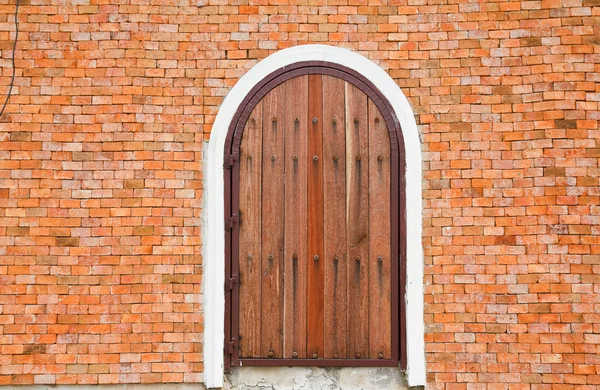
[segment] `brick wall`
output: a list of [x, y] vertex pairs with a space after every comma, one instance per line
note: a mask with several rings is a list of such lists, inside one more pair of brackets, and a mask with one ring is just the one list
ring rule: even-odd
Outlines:
[[[0, 384], [57, 383], [111, 383], [196, 382], [202, 380], [202, 335], [200, 234], [203, 101], [203, 67], [197, 63], [202, 54], [186, 50], [191, 32], [202, 24], [198, 7], [139, 4], [109, 5], [110, 1], [52, 1], [30, 3], [21, 7], [17, 67], [17, 94], [11, 98], [0, 132]], [[13, 30], [14, 5], [2, 5], [0, 22], [3, 66], [8, 66], [9, 29]], [[3, 69], [2, 86], [8, 83], [9, 68]]]
[[[423, 138], [426, 337], [430, 389], [569, 389], [568, 385], [600, 385], [600, 130], [600, 0], [487, 1], [447, 0], [397, 0], [385, 5], [363, 1], [303, 1], [291, 6], [287, 2], [167, 1], [83, 1], [71, 2], [22, 0], [15, 90], [0, 128], [0, 384], [197, 382], [203, 380], [200, 235], [202, 147], [223, 98], [244, 72], [273, 51], [302, 43], [323, 43], [349, 48], [373, 60], [389, 72], [410, 100]], [[9, 83], [13, 0], [0, 5], [1, 92]]]

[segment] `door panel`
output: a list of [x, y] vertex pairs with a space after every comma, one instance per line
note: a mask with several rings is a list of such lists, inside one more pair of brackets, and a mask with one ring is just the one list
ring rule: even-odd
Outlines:
[[369, 307], [368, 303], [369, 291], [369, 206], [368, 202], [369, 166], [367, 96], [361, 91], [350, 83], [345, 82], [346, 110], [346, 203], [347, 225], [347, 253], [348, 257], [347, 266], [348, 313], [347, 358], [367, 358], [369, 349]]
[[[261, 243], [262, 247], [261, 266], [262, 275], [261, 282], [262, 315], [261, 322], [261, 357], [281, 358], [283, 354], [283, 311], [283, 266], [284, 222], [285, 217], [284, 208], [284, 141], [284, 135], [286, 114], [292, 102], [290, 98], [292, 91], [289, 83], [285, 83], [279, 87], [273, 90], [264, 97], [263, 108], [262, 206], [261, 210], [245, 210], [244, 214], [262, 212]], [[244, 310], [244, 302], [240, 301], [240, 311]], [[244, 339], [245, 335], [240, 329], [240, 338]], [[240, 275], [243, 284], [244, 275]], [[240, 177], [245, 173], [240, 170]]]
[[308, 137], [309, 124], [308, 115], [308, 75], [289, 80], [289, 89], [294, 95], [289, 97], [294, 103], [286, 113], [285, 132], [285, 208], [284, 279], [284, 358], [306, 358], [307, 304], [307, 232], [308, 226], [307, 201]]
[[262, 316], [261, 293], [261, 239], [262, 213], [254, 211], [262, 208], [262, 142], [263, 102], [259, 102], [251, 114], [249, 120], [246, 124], [240, 150], [240, 167], [241, 173], [239, 191], [240, 195], [239, 204], [240, 209], [239, 260], [239, 269], [243, 279], [240, 284], [239, 293], [240, 300], [245, 305], [239, 314], [239, 321], [240, 331], [244, 336], [240, 341], [240, 356], [249, 357], [261, 356], [261, 320]]
[[377, 108], [371, 100], [368, 104], [369, 120], [369, 228], [370, 233], [369, 250], [370, 267], [369, 272], [369, 312], [379, 314], [369, 316], [369, 328], [370, 358], [391, 359], [391, 346], [389, 341], [391, 337], [391, 286], [389, 282], [391, 278], [391, 220], [390, 207], [391, 203], [390, 194], [390, 143], [387, 129]]
[[398, 276], [393, 274], [392, 236], [391, 190], [392, 160], [388, 127], [376, 104], [359, 88], [349, 82], [328, 74], [310, 74], [291, 78], [272, 89], [256, 104], [246, 122], [240, 143], [239, 162], [239, 181], [239, 252], [235, 255], [239, 270], [238, 313], [233, 313], [239, 320], [239, 358], [245, 362], [286, 360], [288, 365], [305, 360], [316, 366], [321, 359], [333, 362], [392, 359], [393, 315], [392, 283]]
[[342, 79], [329, 76], [323, 76], [323, 99], [325, 103], [323, 109], [323, 193], [324, 215], [324, 258], [323, 262], [325, 267], [324, 305], [324, 324], [325, 358], [346, 358], [347, 318], [347, 281], [346, 228], [346, 131], [345, 120], [345, 83]]
[[322, 75], [309, 75], [309, 118], [310, 122], [308, 134], [308, 202], [308, 293], [307, 332], [307, 350], [308, 356], [314, 359], [323, 358], [324, 338], [323, 328], [324, 300], [323, 231], [323, 160], [322, 156], [323, 144], [323, 120], [322, 116], [323, 110]]

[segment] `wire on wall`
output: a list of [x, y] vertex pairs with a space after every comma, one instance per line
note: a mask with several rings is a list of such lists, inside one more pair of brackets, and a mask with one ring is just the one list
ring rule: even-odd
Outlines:
[[6, 98], [1, 110], [0, 111], [0, 117], [2, 116], [6, 107], [12, 92], [13, 87], [14, 85], [16, 69], [15, 64], [15, 54], [18, 38], [18, 13], [20, 2], [20, 0], [16, 0], [16, 4], [14, 17], [15, 29], [15, 37], [13, 45], [11, 60], [12, 66], [12, 75], [10, 84]]

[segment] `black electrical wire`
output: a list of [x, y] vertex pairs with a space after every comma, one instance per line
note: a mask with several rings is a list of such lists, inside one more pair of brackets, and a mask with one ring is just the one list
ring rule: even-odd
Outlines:
[[13, 45], [11, 60], [12, 64], [12, 75], [10, 84], [8, 92], [4, 103], [0, 112], [0, 117], [2, 116], [6, 107], [12, 92], [13, 87], [14, 85], [16, 69], [15, 64], [15, 54], [18, 38], [18, 13], [20, 2], [20, 0], [16, 0], [16, 4], [14, 17], [15, 27], [15, 37]]

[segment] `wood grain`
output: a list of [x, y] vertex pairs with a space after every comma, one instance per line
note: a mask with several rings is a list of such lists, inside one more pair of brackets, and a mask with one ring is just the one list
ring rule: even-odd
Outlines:
[[370, 359], [391, 359], [391, 258], [390, 173], [390, 143], [388, 131], [381, 114], [375, 104], [369, 99], [368, 103], [369, 133], [369, 262], [369, 307], [370, 317], [369, 335]]
[[324, 358], [345, 358], [347, 330], [346, 321], [347, 288], [346, 283], [347, 264], [346, 245], [346, 150], [344, 80], [330, 76], [323, 76], [323, 194], [324, 216], [324, 256], [323, 260], [325, 277], [324, 284]]
[[322, 75], [308, 75], [309, 96], [308, 103], [308, 117], [310, 121], [308, 135], [308, 202], [308, 274], [307, 355], [311, 358], [323, 358], [324, 346], [323, 320], [324, 310], [324, 277], [323, 254], [323, 161], [323, 121], [322, 116], [323, 110]]
[[261, 179], [262, 157], [262, 102], [259, 102], [251, 114], [246, 124], [240, 146], [239, 201], [240, 212], [239, 231], [239, 299], [243, 306], [239, 314], [239, 328], [240, 336], [239, 357], [259, 357], [261, 352], [261, 243], [261, 194], [262, 184]]
[[239, 316], [239, 358], [263, 358], [392, 359], [392, 317], [391, 154], [388, 130], [379, 109], [361, 90], [339, 78], [325, 75], [304, 75], [286, 81], [268, 93], [250, 114], [240, 146], [239, 165]]
[[282, 123], [285, 131], [285, 224], [284, 289], [284, 358], [306, 358], [307, 300], [307, 231], [308, 226], [307, 207], [307, 172], [308, 158], [307, 154], [308, 140], [308, 76], [302, 76], [290, 80], [287, 87], [294, 93], [293, 98], [285, 102], [286, 106]]
[[285, 103], [290, 97], [290, 85], [286, 82], [268, 93], [263, 99], [263, 123], [262, 196], [262, 227], [261, 231], [262, 249], [261, 265], [262, 269], [262, 308], [261, 357], [281, 358], [283, 354], [283, 288], [282, 271], [284, 231], [284, 172], [284, 131], [282, 127], [281, 119], [285, 114], [286, 107]]
[[347, 225], [347, 252], [348, 256], [347, 269], [348, 302], [347, 323], [348, 328], [347, 347], [347, 357], [352, 358], [366, 359], [369, 351], [369, 277], [369, 266], [368, 262], [369, 248], [369, 206], [368, 202], [369, 158], [367, 110], [367, 95], [346, 81], [345, 86], [346, 108], [346, 203]]

